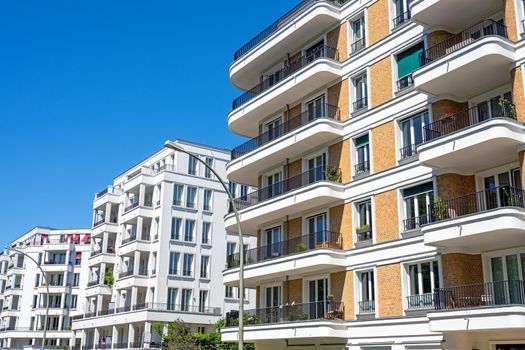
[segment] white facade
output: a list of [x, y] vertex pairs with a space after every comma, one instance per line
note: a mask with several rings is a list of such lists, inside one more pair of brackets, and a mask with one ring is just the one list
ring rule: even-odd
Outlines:
[[40, 264], [46, 275], [45, 278], [35, 263], [25, 256], [15, 251], [4, 251], [0, 256], [0, 348], [19, 349], [40, 349], [46, 310], [46, 277], [49, 285], [49, 314], [47, 328], [47, 345], [65, 347], [74, 344], [74, 334], [71, 330], [71, 319], [81, 312], [81, 302], [85, 299], [91, 239], [89, 229], [69, 229], [65, 230], [42, 227], [36, 227], [11, 243], [11, 247], [27, 254]]
[[[238, 293], [236, 288], [224, 287], [222, 273], [225, 268], [227, 253], [239, 251], [238, 236], [225, 232], [223, 219], [229, 209], [227, 195], [218, 180], [198, 162], [194, 162], [186, 154], [166, 149], [162, 149], [116, 177], [112, 186], [94, 196], [93, 252], [89, 262], [89, 279], [85, 302], [81, 305], [83, 313], [74, 319], [73, 328], [77, 334], [81, 334], [83, 349], [106, 347], [121, 348], [146, 348], [160, 345], [160, 338], [152, 329], [153, 322], [168, 322], [180, 319], [192, 325], [193, 331], [207, 331], [213, 329], [213, 324], [227, 312], [238, 307]], [[221, 177], [226, 177], [225, 167], [230, 158], [230, 151], [178, 140], [180, 145], [210, 164]], [[246, 307], [255, 305], [255, 291], [248, 291]], [[254, 238], [250, 237], [245, 241], [246, 249], [256, 244]], [[230, 189], [240, 191], [240, 187], [231, 184]]]

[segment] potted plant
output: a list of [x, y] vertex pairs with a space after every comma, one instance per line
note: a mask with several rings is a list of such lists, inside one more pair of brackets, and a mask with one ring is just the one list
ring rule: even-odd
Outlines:
[[439, 221], [443, 220], [447, 218], [447, 207], [443, 200], [439, 197], [435, 202], [433, 208], [433, 213], [432, 211], [433, 216], [439, 220]]
[[340, 169], [334, 166], [327, 166], [326, 170], [325, 171], [326, 179], [333, 182], [340, 182], [341, 180], [341, 173]]
[[104, 275], [104, 276], [103, 280], [105, 285], [109, 287], [112, 287], [114, 283], [114, 278], [113, 271], [112, 269], [108, 269]]
[[501, 97], [498, 102], [500, 107], [502, 111], [502, 116], [510, 118], [515, 119], [515, 105], [510, 101], [502, 97]]
[[305, 243], [299, 242], [301, 243], [298, 243], [295, 247], [295, 252], [299, 253], [300, 252], [306, 251], [307, 249], [307, 247]]

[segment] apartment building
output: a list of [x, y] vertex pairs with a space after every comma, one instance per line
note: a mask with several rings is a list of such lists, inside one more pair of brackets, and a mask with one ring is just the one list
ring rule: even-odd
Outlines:
[[[45, 323], [46, 309], [50, 309], [47, 324], [46, 346], [65, 347], [74, 345], [74, 334], [71, 329], [71, 319], [80, 312], [79, 306], [85, 295], [88, 267], [87, 263], [90, 252], [91, 238], [89, 229], [57, 229], [37, 226], [12, 242], [9, 247], [17, 250], [4, 250], [0, 257], [0, 348], [13, 349], [40, 349]], [[43, 272], [26, 256], [25, 253], [41, 265]], [[50, 293], [46, 298], [48, 288]]]
[[[191, 325], [193, 332], [207, 332], [229, 310], [238, 308], [238, 291], [234, 287], [222, 285], [222, 272], [226, 266], [226, 256], [239, 251], [238, 235], [225, 232], [224, 217], [228, 210], [228, 197], [218, 179], [194, 157], [164, 148], [114, 178], [113, 184], [95, 195], [93, 206], [93, 249], [89, 262], [88, 281], [82, 314], [74, 317], [73, 328], [83, 341], [78, 343], [83, 349], [114, 348], [144, 348], [161, 346], [160, 336], [153, 326], [157, 322], [167, 323], [180, 319]], [[226, 177], [225, 165], [230, 159], [230, 151], [179, 140], [178, 144], [210, 165], [221, 176]], [[255, 307], [255, 292], [248, 293], [246, 307]], [[248, 187], [231, 184], [230, 188], [240, 194], [248, 191]], [[255, 247], [256, 239], [248, 237], [244, 249]]]
[[[256, 289], [256, 308], [246, 311], [245, 342], [255, 342], [257, 349], [392, 349], [525, 349], [525, 217], [523, 184], [525, 168], [525, 102], [523, 76], [525, 57], [524, 2], [516, 0], [311, 0], [302, 2], [236, 51], [229, 71], [232, 84], [245, 92], [235, 100], [228, 116], [229, 130], [250, 140], [234, 149], [226, 169], [229, 180], [259, 188], [236, 199], [244, 232], [257, 238], [257, 246], [246, 252], [245, 287]], [[231, 255], [223, 275], [226, 285], [239, 285], [238, 255]], [[221, 335], [226, 342], [238, 339], [237, 316], [232, 312]], [[225, 218], [226, 230], [236, 231], [235, 219], [231, 211]]]

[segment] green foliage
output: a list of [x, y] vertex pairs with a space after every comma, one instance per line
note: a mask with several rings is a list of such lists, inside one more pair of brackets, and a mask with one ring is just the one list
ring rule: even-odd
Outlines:
[[503, 115], [510, 118], [515, 118], [516, 114], [515, 113], [515, 105], [510, 101], [502, 97], [501, 97], [498, 102], [499, 102], [499, 106], [500, 106], [503, 112]]
[[336, 182], [340, 182], [341, 180], [341, 173], [340, 169], [334, 166], [327, 166], [326, 171], [325, 169], [326, 177], [329, 181]]
[[439, 220], [445, 220], [447, 217], [447, 207], [443, 200], [439, 198], [434, 202], [433, 211], [433, 215]]
[[295, 247], [295, 252], [298, 252], [296, 253], [302, 252], [307, 250], [307, 248], [306, 244], [302, 243], [298, 243]]
[[358, 231], [368, 229], [370, 228], [370, 225], [369, 224], [366, 224], [356, 227], [356, 231]]
[[104, 273], [103, 283], [108, 286], [111, 287], [113, 286], [114, 282], [114, 276], [113, 271], [110, 267], [108, 270], [107, 268], [105, 275]]
[[[168, 328], [167, 333], [168, 337], [166, 347], [169, 350], [193, 350], [195, 345], [194, 339], [192, 334], [191, 329], [185, 322], [180, 319], [168, 324]], [[164, 344], [164, 338], [163, 340], [163, 346]]]

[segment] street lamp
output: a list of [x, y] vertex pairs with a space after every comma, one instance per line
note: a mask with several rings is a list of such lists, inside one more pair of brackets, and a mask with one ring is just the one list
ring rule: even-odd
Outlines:
[[46, 339], [47, 327], [49, 312], [49, 284], [47, 276], [41, 266], [36, 260], [26, 253], [17, 249], [8, 247], [6, 245], [5, 249], [9, 251], [13, 251], [19, 253], [33, 261], [40, 270], [45, 281], [46, 287], [46, 310], [44, 322], [43, 333], [41, 344], [41, 350], [45, 350], [45, 343]]
[[239, 237], [239, 247], [240, 245], [239, 254], [240, 259], [239, 266], [239, 320], [238, 324], [239, 340], [239, 350], [244, 350], [244, 338], [243, 336], [244, 320], [243, 316], [244, 312], [244, 253], [243, 236], [238, 211], [233, 196], [230, 191], [224, 180], [219, 176], [215, 170], [204, 161], [200, 159], [197, 155], [185, 150], [183, 147], [175, 142], [169, 140], [165, 142], [164, 147], [187, 154], [194, 157], [198, 161], [201, 163], [214, 174], [221, 184], [227, 194], [233, 210], [236, 219]]

